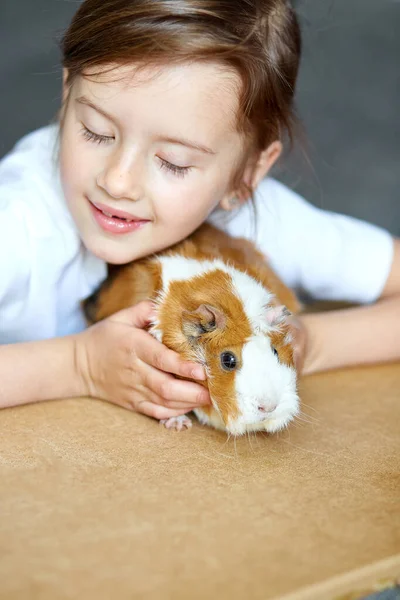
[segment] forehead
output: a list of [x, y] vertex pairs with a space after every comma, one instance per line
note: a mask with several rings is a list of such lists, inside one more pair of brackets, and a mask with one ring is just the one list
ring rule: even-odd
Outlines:
[[75, 97], [84, 94], [111, 111], [117, 113], [120, 118], [132, 119], [138, 110], [152, 115], [153, 119], [167, 116], [171, 119], [178, 117], [184, 127], [193, 123], [192, 128], [198, 131], [199, 127], [216, 137], [221, 134], [237, 133], [237, 121], [241, 83], [239, 75], [231, 69], [220, 64], [196, 62], [171, 66], [164, 65], [152, 66], [116, 66], [105, 67], [101, 73], [87, 72], [75, 82]]

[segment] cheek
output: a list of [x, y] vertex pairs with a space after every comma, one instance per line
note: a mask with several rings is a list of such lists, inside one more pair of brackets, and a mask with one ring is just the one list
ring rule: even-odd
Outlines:
[[188, 225], [188, 221], [199, 222], [207, 218], [210, 213], [219, 203], [226, 192], [228, 182], [220, 177], [209, 173], [200, 173], [195, 175], [187, 174], [187, 180], [179, 180], [175, 183], [172, 182], [170, 186], [165, 186], [165, 179], [160, 181], [160, 185], [154, 185], [151, 195], [155, 201], [157, 212], [160, 218], [170, 221], [172, 217], [176, 225]]
[[79, 191], [84, 191], [93, 169], [90, 158], [90, 154], [85, 152], [81, 142], [71, 135], [66, 131], [61, 140], [60, 149], [60, 173], [61, 181], [64, 193], [68, 202], [75, 193]]

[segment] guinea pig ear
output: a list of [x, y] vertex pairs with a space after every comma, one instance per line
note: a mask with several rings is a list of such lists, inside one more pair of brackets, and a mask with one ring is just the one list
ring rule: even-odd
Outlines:
[[221, 329], [225, 326], [226, 318], [222, 311], [210, 305], [202, 304], [194, 311], [190, 311], [184, 310], [182, 314], [182, 332], [189, 338], [195, 339], [199, 338], [202, 334], [210, 332], [216, 329]]
[[266, 312], [266, 319], [269, 325], [273, 327], [283, 323], [286, 318], [292, 314], [287, 308], [287, 307], [283, 305], [277, 306], [268, 306]]

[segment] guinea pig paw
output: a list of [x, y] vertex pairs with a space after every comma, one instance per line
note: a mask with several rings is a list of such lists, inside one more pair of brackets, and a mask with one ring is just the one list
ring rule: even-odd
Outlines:
[[179, 415], [181, 416], [171, 417], [168, 419], [164, 419], [160, 420], [160, 424], [162, 424], [168, 429], [174, 429], [180, 431], [184, 429], [190, 429], [192, 426], [192, 422], [190, 418], [186, 415]]

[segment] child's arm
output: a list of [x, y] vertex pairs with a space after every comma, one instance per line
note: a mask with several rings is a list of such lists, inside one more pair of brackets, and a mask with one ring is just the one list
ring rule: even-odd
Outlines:
[[299, 318], [306, 331], [306, 348], [302, 373], [306, 375], [321, 371], [355, 365], [400, 360], [400, 239], [395, 239], [393, 261], [390, 273], [379, 301], [371, 305], [333, 311], [304, 315]]
[[185, 378], [206, 379], [203, 367], [189, 361], [182, 360], [178, 354], [169, 349], [143, 329], [152, 317], [152, 302], [146, 301], [118, 313], [78, 334], [49, 340], [0, 346], [0, 408], [8, 407], [45, 400], [81, 396], [99, 398], [159, 419], [165, 419], [182, 414], [210, 402], [209, 392], [196, 382], [177, 380], [172, 373]]
[[36, 342], [20, 343], [0, 346], [0, 408], [9, 407], [43, 400], [56, 399], [84, 395], [84, 385], [79, 375], [76, 363], [76, 339], [72, 336], [58, 338]]

